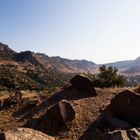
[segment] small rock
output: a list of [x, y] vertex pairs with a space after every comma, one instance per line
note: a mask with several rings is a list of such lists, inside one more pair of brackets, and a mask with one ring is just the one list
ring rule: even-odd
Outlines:
[[73, 120], [75, 117], [75, 112], [72, 106], [71, 105], [71, 104], [64, 100], [62, 100], [60, 101], [47, 111], [47, 114], [52, 118], [57, 121], [65, 124], [66, 123], [69, 121]]

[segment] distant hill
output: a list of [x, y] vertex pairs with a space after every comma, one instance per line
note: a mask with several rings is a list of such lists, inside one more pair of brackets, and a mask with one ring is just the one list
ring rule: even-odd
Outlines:
[[125, 72], [124, 70], [124, 73], [132, 74], [136, 73], [136, 74], [140, 73], [140, 57], [137, 58], [130, 63], [127, 68]]
[[52, 67], [60, 71], [60, 72], [69, 73], [74, 73], [87, 71], [91, 71], [97, 68], [98, 66], [98, 65], [91, 61], [83, 60], [72, 60], [64, 58], [62, 58], [58, 56], [54, 57], [50, 57], [45, 54], [41, 53], [36, 53], [29, 51], [22, 52], [18, 53], [8, 47], [8, 45], [0, 43], [0, 60], [11, 60], [19, 62], [24, 62], [22, 63], [28, 62], [37, 65], [41, 64], [42, 65], [45, 67]]
[[136, 84], [140, 83], [140, 57], [139, 57], [134, 60], [121, 61], [112, 63], [104, 64], [107, 66], [112, 66], [118, 68], [120, 73], [126, 76], [127, 77], [128, 85], [138, 85]]
[[48, 88], [56, 86], [61, 86], [66, 84], [75, 74], [80, 73], [87, 71], [92, 71], [98, 67], [95, 63], [89, 61], [83, 60], [71, 60], [59, 57], [50, 57], [45, 54], [39, 53], [35, 53], [30, 51], [20, 52], [21, 53], [16, 52], [6, 45], [7, 44], [0, 43], [0, 89], [6, 88], [10, 88], [14, 89], [18, 86], [19, 86], [23, 89], [37, 89]]
[[124, 74], [134, 74], [132, 75], [140, 73], [140, 57], [139, 57], [134, 60], [119, 61], [117, 62], [104, 64], [107, 66], [112, 66], [117, 68]]
[[[83, 60], [72, 60], [64, 58], [62, 58], [58, 56], [53, 57], [49, 57], [48, 55], [41, 53], [35, 53], [30, 51], [18, 52], [15, 51], [11, 49], [8, 45], [1, 43], [0, 44], [0, 89], [7, 88], [15, 88], [19, 86], [24, 89], [37, 89], [48, 88], [56, 86], [61, 86], [67, 84], [70, 79], [71, 78], [76, 74], [82, 73], [88, 71], [92, 73], [97, 73], [98, 71], [98, 67], [101, 66], [91, 61]], [[120, 73], [126, 75], [132, 83], [138, 83], [140, 80], [140, 57], [136, 58], [138, 59], [133, 60], [119, 61], [118, 62], [103, 64], [107, 66], [112, 66], [118, 68]], [[8, 83], [10, 84], [5, 84]]]
[[127, 60], [125, 61], [121, 61], [110, 63], [105, 64], [106, 66], [110, 66], [117, 67], [119, 69], [128, 68], [129, 64], [130, 64], [134, 61], [132, 60]]

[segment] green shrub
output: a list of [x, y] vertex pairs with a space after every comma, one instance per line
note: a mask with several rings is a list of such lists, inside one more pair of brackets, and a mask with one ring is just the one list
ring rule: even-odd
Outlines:
[[126, 78], [122, 75], [120, 75], [116, 72], [118, 72], [118, 69], [114, 67], [107, 67], [105, 65], [101, 66], [99, 68], [99, 73], [96, 75], [94, 75], [89, 72], [82, 74], [91, 80], [92, 81], [93, 81], [95, 87], [109, 87], [120, 86], [124, 86], [126, 83]]

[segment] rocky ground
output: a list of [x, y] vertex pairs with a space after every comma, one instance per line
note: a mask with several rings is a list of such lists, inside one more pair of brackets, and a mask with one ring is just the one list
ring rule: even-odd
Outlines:
[[[10, 107], [5, 108], [0, 110], [0, 131], [4, 131], [19, 127], [27, 127], [36, 129], [52, 136], [58, 140], [85, 140], [96, 139], [96, 136], [104, 131], [105, 131], [106, 128], [99, 123], [101, 118], [105, 115], [110, 113], [109, 110], [109, 105], [111, 100], [116, 94], [125, 89], [126, 88], [106, 88], [102, 89], [96, 88], [96, 90], [97, 96], [94, 96], [86, 95], [73, 89], [58, 89], [55, 91], [51, 93], [50, 92], [48, 97], [48, 93], [36, 94], [31, 93], [25, 94], [26, 93], [23, 94], [24, 100], [24, 101]], [[62, 99], [66, 99], [72, 106], [76, 112], [76, 116], [74, 120], [66, 125], [61, 127], [57, 128], [55, 123], [53, 127], [50, 122], [45, 120], [44, 116], [47, 110], [53, 105]], [[28, 101], [33, 102], [35, 101], [36, 100], [38, 101], [34, 104], [28, 104]]]

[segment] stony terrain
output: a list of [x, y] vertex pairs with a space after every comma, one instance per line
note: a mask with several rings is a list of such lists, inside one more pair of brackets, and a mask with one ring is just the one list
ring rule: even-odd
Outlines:
[[[104, 88], [106, 89], [96, 89], [97, 93], [97, 96], [93, 97], [83, 95], [79, 93], [73, 89], [60, 89], [50, 93], [50, 97], [48, 97], [48, 93], [36, 94], [31, 93], [25, 94], [24, 92], [24, 100], [26, 101], [17, 104], [8, 108], [2, 109], [0, 112], [0, 130], [7, 130], [12, 129], [18, 127], [22, 127], [24, 126], [33, 128], [55, 137], [56, 139], [60, 140], [64, 139], [75, 140], [82, 140], [94, 138], [105, 128], [100, 128], [99, 123], [98, 123], [100, 119], [103, 115], [108, 113], [108, 107], [110, 103], [110, 100], [120, 91], [124, 90], [124, 88], [108, 88], [110, 89]], [[62, 99], [67, 99], [68, 102], [70, 102], [74, 109], [76, 113], [76, 118], [65, 126], [58, 128], [57, 128], [53, 126], [44, 126], [50, 124], [46, 121], [42, 119], [42, 117], [45, 113], [48, 108], [57, 102]], [[29, 106], [25, 103], [28, 99], [32, 100], [36, 99], [40, 101], [34, 106], [29, 105]]]

